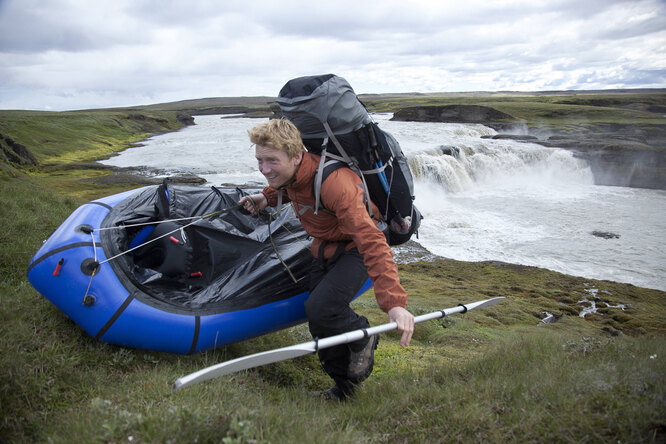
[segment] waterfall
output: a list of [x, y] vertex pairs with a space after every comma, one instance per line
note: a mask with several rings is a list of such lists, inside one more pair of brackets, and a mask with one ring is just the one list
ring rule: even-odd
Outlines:
[[577, 158], [570, 152], [560, 149], [546, 148], [532, 143], [512, 142], [481, 139], [475, 144], [464, 143], [457, 146], [443, 146], [410, 154], [410, 168], [416, 180], [435, 183], [449, 193], [457, 193], [481, 186], [495, 186], [512, 183], [518, 185], [555, 186], [560, 182], [564, 184], [592, 184], [592, 173], [586, 161]]
[[436, 187], [450, 194], [485, 188], [495, 188], [532, 187], [557, 189], [563, 187], [594, 184], [591, 169], [586, 161], [576, 157], [571, 151], [555, 148], [545, 147], [535, 143], [506, 139], [491, 139], [497, 132], [491, 128], [476, 124], [453, 124], [418, 122], [396, 122], [390, 120], [392, 113], [373, 115], [381, 128], [391, 133], [399, 142], [409, 161], [410, 168], [416, 181]]

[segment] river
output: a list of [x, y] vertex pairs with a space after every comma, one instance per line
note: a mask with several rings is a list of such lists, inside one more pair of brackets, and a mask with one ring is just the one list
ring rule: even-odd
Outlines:
[[[397, 139], [409, 161], [415, 180], [416, 204], [424, 216], [417, 242], [435, 255], [466, 261], [494, 260], [541, 267], [572, 275], [627, 283], [666, 291], [666, 191], [594, 185], [589, 165], [566, 150], [505, 139], [490, 139], [497, 131], [481, 125], [410, 122], [390, 122], [390, 114], [377, 114], [372, 117]], [[194, 125], [175, 132], [154, 136], [144, 142], [143, 146], [129, 149], [102, 163], [123, 167], [146, 167], [147, 174], [162, 176], [189, 173], [203, 177], [213, 185], [229, 184], [263, 186], [266, 182], [257, 169], [254, 153], [247, 136], [247, 130], [265, 119], [211, 116], [197, 116]]]

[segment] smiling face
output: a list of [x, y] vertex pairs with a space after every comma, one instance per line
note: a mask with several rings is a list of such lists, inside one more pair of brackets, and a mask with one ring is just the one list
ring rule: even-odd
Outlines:
[[255, 148], [258, 165], [260, 171], [267, 179], [269, 186], [276, 189], [290, 182], [295, 174], [302, 159], [302, 152], [290, 159], [285, 151], [257, 144]]

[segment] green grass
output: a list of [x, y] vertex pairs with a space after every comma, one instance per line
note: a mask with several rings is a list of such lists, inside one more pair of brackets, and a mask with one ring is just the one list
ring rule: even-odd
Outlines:
[[[664, 293], [628, 285], [572, 277], [536, 268], [498, 264], [445, 261], [401, 265], [401, 276], [410, 296], [410, 307], [417, 314], [497, 295], [509, 297], [497, 306], [418, 325], [412, 346], [403, 350], [395, 333], [382, 335], [373, 376], [362, 386], [355, 401], [342, 405], [311, 399], [306, 393], [330, 384], [313, 355], [210, 381], [175, 393], [170, 390], [175, 379], [209, 365], [243, 355], [310, 340], [304, 325], [199, 355], [185, 356], [122, 348], [95, 341], [32, 289], [25, 279], [25, 266], [41, 242], [82, 200], [56, 194], [42, 186], [40, 178], [3, 179], [0, 197], [3, 225], [0, 298], [0, 334], [3, 338], [0, 354], [0, 437], [13, 442], [126, 442], [131, 438], [137, 442], [252, 442], [387, 442], [456, 441], [561, 442], [612, 441], [647, 442], [664, 438]], [[583, 319], [578, 316], [577, 298], [589, 287], [599, 288], [608, 302], [628, 304], [625, 312], [603, 314]], [[375, 324], [387, 322], [369, 293], [355, 302], [355, 307]], [[543, 309], [563, 316], [557, 324], [538, 325]]]
[[[86, 441], [126, 441], [131, 437], [138, 441], [213, 442], [362, 442], [605, 442], [612, 438], [632, 442], [650, 442], [652, 430], [658, 430], [662, 423], [663, 361], [649, 359], [663, 344], [648, 341], [637, 346], [629, 342], [602, 342], [592, 344], [542, 332], [536, 332], [524, 337], [513, 336], [498, 342], [493, 350], [464, 364], [431, 365], [427, 370], [400, 370], [387, 377], [375, 376], [364, 385], [356, 401], [344, 405], [323, 403], [305, 396], [297, 386], [275, 387], [273, 381], [257, 373], [246, 373], [174, 394], [166, 393], [163, 387], [170, 380], [161, 369], [146, 368], [125, 381], [143, 388], [139, 393], [135, 388], [115, 384], [107, 390], [95, 391], [94, 395], [58, 416], [46, 430], [64, 441], [78, 437]], [[616, 356], [630, 353], [635, 359], [615, 363]], [[155, 381], [149, 385], [144, 378]]]
[[[0, 135], [25, 147], [39, 161], [37, 166], [6, 162], [0, 150], [0, 178], [27, 175], [40, 180], [40, 186], [47, 187], [58, 193], [87, 200], [126, 189], [132, 185], [128, 183], [110, 186], [101, 181], [85, 183], [81, 179], [93, 179], [112, 174], [111, 170], [102, 168], [93, 161], [110, 156], [139, 142], [151, 134], [179, 129], [183, 126], [177, 119], [178, 112], [172, 111], [146, 111], [98, 110], [86, 112], [73, 111], [69, 112], [12, 111], [0, 110]], [[6, 141], [0, 140], [0, 149], [11, 150]]]
[[173, 130], [181, 127], [174, 112], [157, 112], [149, 113], [113, 111], [104, 110], [85, 112], [0, 111], [0, 134], [10, 137], [16, 142], [25, 146], [34, 154], [41, 164], [56, 163], [60, 164], [78, 161], [86, 161], [109, 155], [126, 148], [132, 143], [139, 141], [150, 133]]
[[[663, 376], [666, 372], [666, 293], [625, 284], [574, 277], [542, 269], [498, 263], [472, 263], [448, 260], [400, 265], [401, 279], [410, 296], [410, 308], [416, 315], [498, 295], [508, 298], [497, 306], [418, 325], [410, 348], [401, 348], [395, 331], [381, 336], [373, 375], [361, 386], [355, 400], [345, 404], [324, 402], [307, 396], [308, 391], [327, 388], [330, 383], [313, 355], [215, 379], [174, 393], [170, 387], [178, 377], [231, 358], [311, 340], [305, 324], [201, 354], [186, 356], [123, 348], [95, 341], [32, 288], [24, 275], [29, 260], [41, 244], [74, 208], [90, 199], [129, 188], [132, 184], [119, 184], [111, 188], [77, 179], [105, 173], [63, 160], [89, 161], [101, 152], [96, 148], [84, 148], [85, 155], [74, 150], [57, 157], [61, 167], [38, 167], [0, 176], [0, 351], [0, 442], [517, 442], [663, 442], [666, 438], [666, 390]], [[598, 288], [598, 305], [623, 303], [627, 309], [607, 308], [581, 319], [579, 299], [591, 288]], [[353, 303], [375, 325], [387, 322], [370, 291]], [[13, 133], [42, 137], [34, 121], [29, 132], [18, 124]], [[555, 324], [539, 324], [545, 310], [561, 317]], [[87, 134], [69, 141], [81, 147], [98, 136]], [[55, 158], [47, 148], [34, 150], [39, 159]], [[132, 135], [117, 137], [119, 146]], [[81, 133], [96, 132], [94, 125]]]

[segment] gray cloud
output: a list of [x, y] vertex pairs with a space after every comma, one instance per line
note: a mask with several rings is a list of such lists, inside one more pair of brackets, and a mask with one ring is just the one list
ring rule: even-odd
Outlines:
[[580, 89], [639, 87], [666, 87], [666, 6], [662, 0], [562, 0], [491, 2], [481, 1], [395, 0], [319, 2], [286, 0], [227, 1], [101, 0], [93, 4], [84, 0], [0, 0], [0, 108], [65, 109], [132, 105], [211, 96], [274, 95], [289, 78], [330, 71], [345, 76], [358, 92]]
[[4, 52], [24, 52], [28, 53], [37, 51], [56, 50], [75, 51], [89, 49], [94, 46], [89, 35], [84, 34], [83, 30], [64, 26], [56, 21], [46, 12], [27, 1], [23, 8], [8, 7], [5, 1], [1, 10], [0, 23], [0, 50]]

